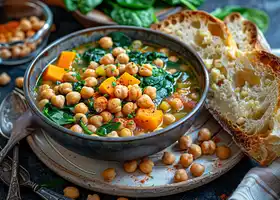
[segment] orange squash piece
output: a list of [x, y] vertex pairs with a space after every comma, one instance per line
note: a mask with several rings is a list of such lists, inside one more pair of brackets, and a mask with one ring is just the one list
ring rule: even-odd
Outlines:
[[114, 86], [113, 82], [116, 82], [116, 78], [114, 77], [110, 77], [103, 81], [99, 87], [99, 92], [101, 92], [101, 93], [110, 95], [111, 97], [114, 96], [114, 88], [113, 84]]
[[163, 113], [161, 110], [145, 109], [140, 108], [137, 112], [135, 117], [135, 121], [138, 126], [146, 130], [152, 131], [156, 129], [162, 123], [163, 117]]
[[139, 80], [133, 76], [126, 72], [124, 73], [119, 77], [118, 82], [119, 84], [127, 86], [129, 85], [140, 84], [140, 80]]
[[43, 80], [48, 81], [62, 81], [63, 79], [63, 75], [67, 72], [63, 69], [65, 68], [58, 67], [54, 65], [49, 65], [45, 71], [43, 75]]
[[62, 52], [57, 63], [57, 66], [62, 68], [69, 69], [71, 67], [72, 63], [74, 60], [76, 56], [76, 53], [71, 51], [62, 51]]

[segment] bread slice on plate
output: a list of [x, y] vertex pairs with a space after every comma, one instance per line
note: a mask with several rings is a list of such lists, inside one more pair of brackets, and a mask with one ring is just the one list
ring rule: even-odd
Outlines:
[[224, 21], [231, 33], [236, 43], [239, 50], [244, 51], [251, 51], [255, 49], [265, 50], [269, 52], [271, 51], [270, 47], [263, 34], [254, 23], [248, 20], [247, 20], [238, 13], [232, 13], [225, 18]]
[[[280, 84], [279, 80], [280, 74], [280, 58], [262, 50], [256, 50], [245, 52], [240, 51], [236, 47], [229, 30], [221, 21], [204, 12], [198, 11], [184, 11], [174, 15], [161, 22], [152, 26], [152, 28], [169, 34], [179, 39], [192, 46], [200, 55], [207, 66], [210, 76], [210, 83], [211, 87], [207, 99], [207, 107], [220, 124], [229, 132], [240, 147], [249, 155], [261, 164], [266, 165], [270, 164], [276, 157], [280, 156]], [[178, 35], [178, 29], [182, 32]]]

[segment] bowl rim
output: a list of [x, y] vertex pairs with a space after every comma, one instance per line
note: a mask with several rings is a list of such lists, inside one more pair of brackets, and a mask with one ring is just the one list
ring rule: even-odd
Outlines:
[[[205, 65], [199, 55], [190, 46], [179, 40], [167, 34], [157, 31], [145, 28], [129, 26], [114, 25], [112, 26], [102, 26], [91, 28], [85, 29], [71, 33], [55, 41], [45, 48], [31, 63], [27, 69], [24, 76], [24, 93], [27, 103], [29, 107], [33, 112], [36, 115], [46, 124], [56, 130], [65, 134], [79, 138], [93, 141], [108, 142], [130, 142], [134, 141], [147, 139], [151, 137], [159, 136], [179, 126], [189, 119], [199, 111], [204, 104], [208, 93], [209, 87], [209, 77], [207, 69]], [[185, 116], [179, 120], [164, 128], [150, 133], [137, 136], [127, 137], [96, 137], [85, 134], [77, 133], [55, 123], [49, 119], [45, 116], [43, 114], [36, 105], [34, 100], [29, 92], [29, 77], [32, 70], [34, 64], [49, 50], [58, 44], [71, 38], [81, 34], [86, 34], [87, 32], [102, 31], [111, 30], [109, 29], [115, 30], [120, 29], [140, 31], [148, 32], [159, 35], [163, 38], [170, 41], [180, 44], [183, 48], [188, 50], [192, 54], [194, 59], [196, 59], [202, 69], [204, 77], [205, 85], [204, 90], [199, 101], [193, 109]]]

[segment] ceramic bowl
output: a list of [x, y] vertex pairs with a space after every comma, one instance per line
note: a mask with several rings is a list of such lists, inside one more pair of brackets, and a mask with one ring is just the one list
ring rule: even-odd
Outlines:
[[[24, 87], [24, 91], [26, 99], [32, 113], [34, 122], [38, 124], [56, 141], [65, 147], [72, 151], [82, 155], [98, 159], [119, 161], [136, 159], [150, 155], [160, 151], [169, 146], [177, 140], [188, 130], [201, 110], [205, 101], [209, 85], [209, 79], [207, 71], [202, 61], [195, 51], [185, 44], [170, 36], [159, 32], [147, 29], [125, 26], [105, 26], [103, 27], [85, 29], [68, 35], [54, 42], [41, 52], [30, 65], [25, 74]], [[94, 137], [84, 134], [75, 133], [70, 130], [56, 124], [44, 116], [36, 105], [36, 94], [34, 90], [39, 76], [49, 63], [53, 62], [59, 55], [61, 51], [68, 50], [88, 42], [95, 41], [103, 36], [116, 31], [123, 32], [133, 39], [141, 40], [144, 42], [161, 46], [166, 47], [180, 55], [184, 59], [189, 61], [193, 66], [198, 75], [197, 77], [199, 81], [201, 90], [201, 98], [194, 109], [186, 116], [178, 121], [163, 129], [151, 133], [138, 136], [122, 138], [98, 137]]]

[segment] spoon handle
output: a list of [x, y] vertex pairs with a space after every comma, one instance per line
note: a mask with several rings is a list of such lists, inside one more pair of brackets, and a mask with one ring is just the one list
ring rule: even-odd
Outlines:
[[16, 145], [15, 146], [13, 149], [13, 158], [12, 167], [11, 180], [10, 182], [8, 194], [6, 200], [21, 200], [20, 189], [18, 178], [18, 169], [19, 151], [19, 147], [20, 146]]
[[34, 184], [33, 187], [33, 191], [39, 195], [42, 199], [47, 200], [72, 200], [69, 198], [64, 196], [49, 189], [48, 188], [42, 187], [36, 184]]

